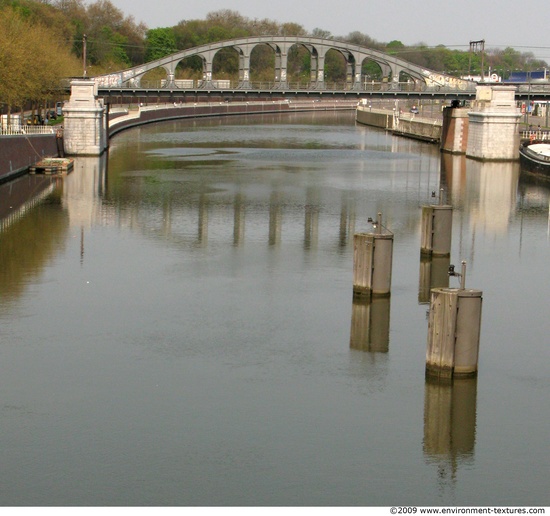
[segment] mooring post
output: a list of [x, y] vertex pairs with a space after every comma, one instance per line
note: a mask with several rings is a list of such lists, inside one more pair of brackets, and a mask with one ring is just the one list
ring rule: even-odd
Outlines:
[[378, 213], [376, 223], [369, 219], [373, 226], [373, 233], [358, 233], [354, 235], [354, 270], [353, 293], [354, 297], [390, 296], [391, 290], [391, 281], [393, 246], [393, 233], [382, 225], [382, 214]]
[[[451, 205], [443, 204], [443, 189], [440, 189], [439, 201], [437, 205], [426, 205], [422, 206], [422, 219], [421, 254], [439, 256], [449, 256], [451, 249], [452, 223], [453, 209]], [[435, 198], [435, 190], [431, 195]]]
[[449, 378], [456, 376], [477, 376], [478, 365], [479, 343], [481, 324], [482, 293], [479, 289], [465, 289], [466, 262], [463, 260], [461, 273], [456, 273], [452, 264], [449, 268], [449, 275], [460, 277], [460, 288], [434, 288], [431, 292], [426, 360], [426, 374], [430, 376]]

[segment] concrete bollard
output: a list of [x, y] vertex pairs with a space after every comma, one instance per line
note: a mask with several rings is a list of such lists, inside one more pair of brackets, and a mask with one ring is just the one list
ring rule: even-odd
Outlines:
[[362, 351], [387, 353], [389, 349], [390, 311], [390, 297], [380, 297], [371, 299], [364, 298], [353, 300], [350, 339], [350, 348]]
[[442, 204], [442, 192], [441, 190], [440, 200], [438, 205], [428, 205], [422, 206], [422, 222], [421, 253], [426, 255], [443, 256], [450, 256], [451, 249], [453, 208], [449, 205]]
[[481, 323], [482, 291], [464, 288], [465, 274], [465, 262], [462, 262], [462, 274], [454, 273], [454, 266], [451, 265], [449, 275], [461, 276], [461, 285], [460, 289], [450, 288], [434, 288], [431, 292], [426, 360], [426, 375], [444, 378], [452, 378], [456, 376], [477, 376], [478, 364], [479, 342]]
[[354, 297], [389, 296], [391, 292], [391, 282], [393, 247], [393, 233], [382, 226], [380, 212], [377, 222], [373, 224], [374, 233], [358, 233], [354, 235], [354, 270], [353, 293]]

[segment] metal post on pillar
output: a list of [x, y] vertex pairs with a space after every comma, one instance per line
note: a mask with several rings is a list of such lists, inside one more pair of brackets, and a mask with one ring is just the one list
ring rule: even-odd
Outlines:
[[[422, 206], [422, 224], [421, 247], [421, 254], [432, 256], [450, 256], [451, 248], [453, 207], [450, 205], [443, 204], [443, 189], [440, 189], [439, 203], [436, 205], [426, 205]], [[431, 195], [435, 198], [435, 190]]]
[[353, 292], [354, 297], [390, 296], [391, 292], [391, 281], [394, 234], [382, 225], [382, 214], [378, 212], [378, 217], [376, 223], [369, 219], [373, 227], [373, 232], [367, 233], [358, 233], [354, 235], [354, 269]]
[[434, 288], [431, 292], [426, 360], [426, 375], [444, 378], [452, 378], [456, 376], [477, 376], [478, 367], [479, 343], [481, 323], [482, 291], [474, 289], [465, 289], [466, 264], [463, 260], [461, 273], [456, 273], [454, 265], [449, 265], [449, 276], [455, 276], [460, 278], [460, 288]]

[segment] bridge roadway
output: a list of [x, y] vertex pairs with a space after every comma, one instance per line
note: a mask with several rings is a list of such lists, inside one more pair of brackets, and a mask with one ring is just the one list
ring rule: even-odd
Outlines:
[[[148, 104], [153, 102], [164, 103], [180, 102], [187, 103], [217, 102], [230, 101], [236, 102], [289, 101], [317, 100], [321, 101], [334, 100], [358, 101], [362, 99], [433, 99], [450, 101], [455, 100], [466, 101], [475, 99], [475, 91], [465, 91], [442, 88], [438, 90], [420, 91], [410, 91], [405, 88], [399, 89], [378, 89], [364, 90], [326, 89], [322, 90], [310, 89], [284, 89], [260, 88], [256, 89], [228, 88], [194, 88], [190, 89], [174, 88], [98, 87], [98, 94], [107, 104], [132, 104], [139, 103]], [[515, 86], [517, 90], [515, 96], [517, 101], [550, 101], [550, 83], [541, 84], [509, 83], [494, 83], [502, 85]], [[387, 85], [380, 83], [382, 87]]]

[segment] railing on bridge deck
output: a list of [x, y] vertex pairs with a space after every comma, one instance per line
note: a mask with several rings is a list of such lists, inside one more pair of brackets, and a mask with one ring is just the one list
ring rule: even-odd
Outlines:
[[246, 89], [239, 81], [221, 80], [213, 80], [208, 83], [202, 80], [182, 79], [175, 79], [172, 84], [167, 84], [166, 80], [155, 81], [141, 80], [139, 85], [127, 83], [113, 87], [122, 89], [183, 90], [195, 90], [199, 89], [218, 90], [249, 90], [270, 91], [274, 90], [299, 91], [350, 91], [371, 92], [398, 91], [405, 92], [440, 91], [454, 91], [458, 89], [450, 85], [434, 85], [429, 87], [423, 82], [416, 82], [411, 81], [395, 83], [390, 81], [380, 81], [366, 80], [361, 83], [359, 88], [355, 84], [348, 82], [325, 81], [321, 89], [315, 82], [289, 82], [284, 87], [279, 83], [272, 81], [248, 81]]

